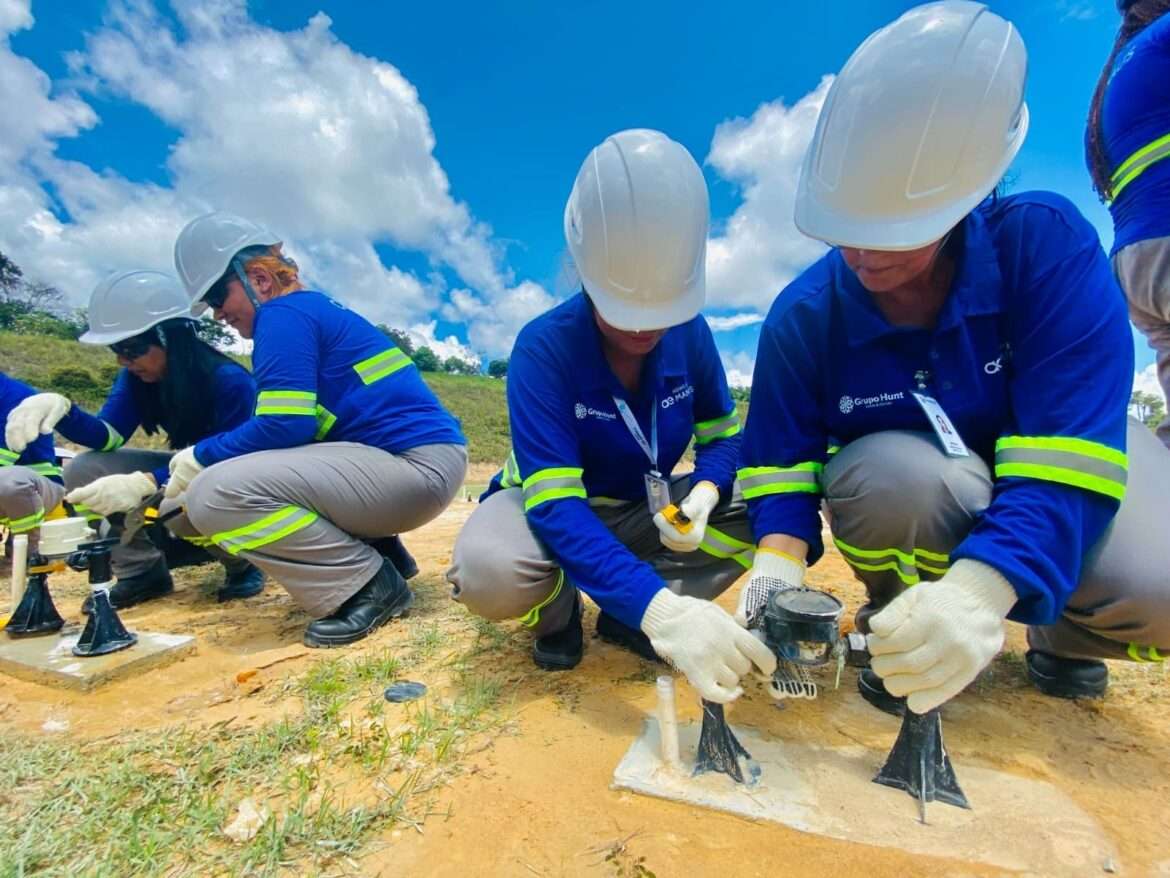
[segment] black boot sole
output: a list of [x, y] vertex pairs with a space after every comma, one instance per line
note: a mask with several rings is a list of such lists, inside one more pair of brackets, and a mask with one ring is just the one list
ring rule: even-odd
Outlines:
[[1026, 663], [1028, 677], [1040, 692], [1048, 696], [1072, 700], [1079, 699], [1099, 699], [1104, 697], [1108, 687], [1108, 676], [1107, 672], [1099, 681], [1072, 681], [1056, 676], [1044, 674], [1034, 668], [1030, 661]]
[[376, 617], [372, 623], [363, 630], [349, 634], [333, 637], [324, 637], [312, 634], [306, 629], [303, 639], [304, 645], [313, 648], [331, 648], [343, 646], [362, 640], [393, 618], [401, 617], [408, 612], [414, 601], [414, 593], [408, 589], [402, 596]]
[[604, 642], [620, 647], [636, 655], [644, 660], [665, 665], [665, 661], [655, 652], [647, 637], [638, 635], [634, 630], [615, 622], [603, 622], [599, 616], [596, 632], [596, 636]]
[[533, 661], [540, 668], [547, 671], [560, 671], [573, 669], [581, 662], [584, 652], [584, 647], [573, 655], [560, 652], [545, 651], [541, 649], [539, 643], [535, 643], [533, 647]]
[[871, 683], [866, 674], [862, 673], [858, 677], [858, 690], [864, 700], [874, 707], [890, 715], [900, 717], [906, 713], [906, 699], [902, 697], [892, 696], [879, 681], [877, 688]]
[[260, 594], [264, 591], [265, 582], [262, 580], [258, 587], [245, 592], [241, 591], [231, 591], [227, 588], [222, 588], [217, 591], [216, 596], [218, 603], [223, 603], [234, 600], [241, 599], [248, 599], [256, 596]]

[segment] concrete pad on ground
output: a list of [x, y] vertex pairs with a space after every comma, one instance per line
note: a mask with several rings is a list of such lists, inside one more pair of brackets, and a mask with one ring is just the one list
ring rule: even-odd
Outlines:
[[734, 732], [761, 770], [757, 782], [740, 786], [725, 775], [710, 773], [691, 778], [700, 729], [698, 724], [679, 727], [682, 771], [665, 766], [661, 759], [657, 720], [651, 718], [614, 771], [612, 787], [790, 826], [797, 830], [849, 841], [1047, 875], [1099, 873], [1104, 864], [1118, 862], [1114, 846], [1093, 819], [1052, 784], [971, 765], [958, 763], [955, 769], [972, 811], [932, 801], [927, 807], [927, 826], [918, 821], [917, 802], [906, 793], [871, 782], [887, 755], [863, 747], [829, 748], [765, 739], [753, 730], [737, 727]]
[[115, 680], [134, 676], [174, 661], [194, 651], [195, 640], [194, 636], [144, 632], [137, 632], [138, 640], [134, 646], [102, 656], [84, 658], [73, 655], [72, 648], [79, 639], [80, 630], [75, 626], [64, 633], [41, 637], [12, 638], [0, 632], [0, 672], [30, 682], [63, 688], [88, 690]]

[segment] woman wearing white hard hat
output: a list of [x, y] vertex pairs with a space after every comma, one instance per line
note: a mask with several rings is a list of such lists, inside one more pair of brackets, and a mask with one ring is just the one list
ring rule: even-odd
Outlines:
[[[186, 294], [173, 277], [157, 271], [137, 270], [114, 273], [95, 288], [88, 307], [88, 331], [79, 338], [82, 343], [109, 346], [122, 368], [103, 407], [94, 417], [58, 393], [43, 393], [27, 398], [7, 418], [6, 437], [13, 451], [55, 430], [72, 442], [93, 449], [73, 459], [65, 469], [66, 500], [94, 519], [133, 511], [167, 483], [172, 452], [122, 447], [140, 427], [148, 435], [164, 433], [171, 449], [178, 449], [246, 421], [255, 402], [255, 386], [247, 370], [197, 337]], [[141, 530], [127, 545], [117, 547], [111, 555], [117, 580], [110, 593], [111, 604], [120, 609], [170, 593], [174, 589], [166, 558]], [[263, 576], [257, 568], [222, 554], [227, 578], [217, 597], [221, 600], [250, 597], [263, 590]], [[206, 544], [181, 516], [169, 521], [168, 528], [199, 546]]]
[[[744, 504], [732, 488], [741, 429], [709, 327], [699, 313], [705, 298], [705, 249], [708, 230], [708, 195], [701, 171], [685, 148], [656, 131], [631, 130], [612, 135], [590, 153], [577, 177], [565, 211], [564, 234], [582, 281], [582, 291], [524, 327], [510, 357], [507, 391], [514, 453], [458, 537], [448, 577], [456, 600], [488, 619], [519, 618], [535, 635], [534, 661], [547, 670], [573, 668], [583, 656], [580, 589], [599, 605], [598, 634], [651, 658], [664, 657], [685, 673], [705, 699], [726, 703], [739, 694], [739, 679], [754, 664], [770, 674], [775, 664], [770, 651], [709, 600], [728, 588], [752, 563]], [[697, 446], [695, 471], [683, 477], [671, 474], [693, 437]]]
[[827, 500], [834, 543], [866, 586], [869, 599], [857, 618], [875, 658], [859, 680], [863, 695], [882, 709], [925, 712], [960, 692], [1000, 650], [1005, 617], [1029, 625], [1028, 673], [1043, 692], [1062, 697], [1100, 696], [1107, 685], [1104, 658], [1161, 659], [1170, 643], [1170, 519], [1163, 506], [1170, 493], [1170, 458], [1149, 431], [1126, 418], [1134, 361], [1125, 305], [1093, 228], [1066, 199], [1044, 191], [997, 197], [995, 189], [1027, 133], [1025, 47], [1012, 25], [976, 2], [943, 2], [917, 7], [867, 39], [831, 86], [800, 176], [796, 226], [834, 248], [779, 295], [762, 330], [739, 477], [760, 549], [740, 610], [750, 622], [768, 589], [797, 586], [823, 552], [819, 504]]
[[[1123, 18], [1110, 55], [1103, 68], [1091, 104], [1086, 133], [1086, 153], [1094, 187], [1109, 207], [1115, 229], [1111, 255], [1114, 272], [1127, 298], [1132, 322], [1141, 330], [1156, 353], [1158, 379], [1164, 396], [1170, 393], [1170, 0], [1117, 0]], [[1170, 447], [1170, 418], [1165, 418], [1158, 428], [1158, 437]]]
[[357, 641], [408, 609], [414, 597], [405, 581], [418, 571], [397, 535], [428, 523], [447, 506], [463, 482], [467, 464], [466, 442], [457, 423], [429, 389], [408, 357], [372, 324], [329, 297], [302, 285], [296, 263], [282, 252], [280, 240], [247, 219], [216, 212], [191, 220], [175, 243], [175, 266], [196, 312], [212, 307], [216, 317], [253, 342], [253, 365], [259, 396], [253, 417], [234, 429], [202, 440], [174, 457], [169, 495], [187, 486], [186, 509], [192, 523], [221, 549], [265, 569], [314, 619], [303, 634], [306, 645], [327, 648]]

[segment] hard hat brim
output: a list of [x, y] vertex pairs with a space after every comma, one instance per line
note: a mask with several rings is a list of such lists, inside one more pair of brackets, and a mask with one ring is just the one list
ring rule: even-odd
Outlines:
[[684, 294], [673, 301], [662, 305], [635, 305], [611, 295], [602, 284], [594, 284], [587, 278], [582, 278], [583, 287], [606, 324], [623, 331], [648, 331], [663, 330], [686, 323], [698, 315], [705, 303], [705, 283], [701, 279], [689, 287]]
[[164, 317], [144, 328], [132, 331], [98, 332], [89, 329], [77, 339], [81, 343], [100, 346], [114, 344], [141, 334], [168, 320], [186, 320], [194, 322], [196, 318], [181, 314]]

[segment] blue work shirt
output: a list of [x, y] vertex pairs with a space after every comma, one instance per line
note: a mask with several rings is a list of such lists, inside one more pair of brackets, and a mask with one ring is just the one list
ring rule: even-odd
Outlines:
[[[0, 431], [0, 467], [6, 467], [15, 465], [24, 466], [58, 483], [62, 483], [61, 467], [57, 464], [52, 435], [39, 435], [19, 455], [6, 447], [2, 431]], [[39, 392], [27, 385], [0, 371], [0, 424], [6, 423], [9, 414], [21, 401]]]
[[[1149, 239], [1170, 236], [1170, 12], [1163, 15], [1131, 40], [1121, 51], [1115, 60], [1102, 105], [1101, 119], [1105, 148], [1115, 175], [1123, 164], [1145, 147], [1154, 147], [1150, 154], [1164, 156], [1129, 180], [1109, 205], [1114, 223], [1115, 235], [1112, 254], [1130, 244]], [[1127, 176], [1122, 167], [1113, 187]]]
[[320, 292], [303, 290], [272, 299], [257, 309], [254, 326], [253, 372], [259, 392], [254, 416], [234, 429], [199, 442], [195, 447], [195, 458], [205, 466], [253, 452], [298, 446], [321, 441], [358, 443], [396, 453], [427, 444], [466, 444], [456, 419], [445, 410], [421, 378], [413, 363], [389, 338], [363, 318]]
[[993, 501], [949, 559], [970, 557], [995, 567], [1011, 582], [1019, 598], [1010, 618], [1037, 625], [1055, 622], [1078, 583], [1085, 553], [1096, 543], [1115, 514], [1124, 491], [1126, 415], [1133, 374], [1133, 349], [1125, 303], [1092, 226], [1063, 197], [1037, 191], [983, 202], [956, 230], [961, 246], [952, 287], [933, 329], [897, 328], [886, 320], [836, 249], [830, 252], [789, 285], [773, 304], [762, 330], [739, 474], [756, 538], [784, 533], [809, 543], [811, 564], [822, 554], [819, 475], [831, 443], [843, 444], [883, 430], [931, 430], [925, 415], [912, 395], [919, 373], [970, 449], [995, 469]]
[[[645, 360], [639, 393], [628, 393], [609, 367], [590, 301], [582, 292], [524, 326], [510, 357], [507, 393], [514, 457], [489, 487], [489, 494], [502, 487], [523, 485], [527, 520], [532, 530], [558, 561], [570, 581], [588, 594], [601, 608], [631, 627], [639, 627], [646, 606], [664, 583], [648, 562], [641, 561], [616, 539], [592, 510], [590, 506], [646, 500], [645, 475], [654, 468], [668, 478], [694, 436], [698, 445], [692, 484], [708, 479], [725, 498], [731, 487], [740, 440], [739, 422], [710, 330], [701, 315], [668, 330]], [[626, 401], [648, 443], [652, 445], [651, 410], [657, 406], [658, 458], [654, 467], [618, 412], [614, 397]]]
[[[75, 404], [55, 429], [71, 441], [86, 447], [102, 451], [112, 451], [122, 446], [142, 424], [142, 417], [133, 393], [133, 382], [140, 381], [126, 369], [121, 369], [104, 404], [95, 417]], [[206, 419], [200, 438], [205, 438], [235, 428], [249, 419], [255, 404], [256, 390], [252, 375], [242, 365], [233, 362], [220, 365], [214, 372], [214, 407]], [[151, 473], [160, 487], [169, 479], [168, 466], [162, 466]]]

